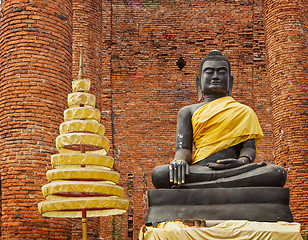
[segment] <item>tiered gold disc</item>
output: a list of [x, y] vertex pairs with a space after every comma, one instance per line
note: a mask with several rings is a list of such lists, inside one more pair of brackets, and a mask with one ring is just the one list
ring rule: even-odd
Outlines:
[[105, 130], [104, 126], [100, 122], [100, 112], [95, 107], [95, 96], [89, 93], [90, 85], [90, 80], [83, 79], [82, 60], [81, 61], [81, 72], [77, 80], [73, 81], [73, 93], [68, 95], [68, 103], [69, 109], [64, 111], [64, 121], [60, 126], [60, 134], [56, 140], [56, 144], [59, 154], [52, 155], [51, 160], [53, 169], [47, 172], [47, 178], [49, 182], [41, 188], [44, 196], [47, 200], [40, 202], [38, 206], [40, 214], [47, 217], [59, 217], [80, 218], [84, 216], [93, 217], [113, 215], [125, 213], [128, 208], [128, 200], [123, 198], [124, 193], [123, 188], [117, 185], [119, 178], [119, 173], [111, 170], [114, 162], [112, 157], [105, 156], [109, 149], [109, 140], [104, 136]]

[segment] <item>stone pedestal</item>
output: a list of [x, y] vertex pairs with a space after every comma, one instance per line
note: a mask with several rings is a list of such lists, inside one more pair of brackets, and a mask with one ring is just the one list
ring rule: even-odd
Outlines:
[[167, 221], [172, 221], [176, 219], [194, 219], [217, 220], [243, 220], [269, 222], [283, 221], [292, 222], [293, 218], [289, 206], [289, 189], [276, 187], [249, 187], [245, 188], [219, 188], [197, 189], [163, 189], [149, 190], [148, 195], [149, 207], [146, 222], [147, 225], [157, 225], [157, 223]]

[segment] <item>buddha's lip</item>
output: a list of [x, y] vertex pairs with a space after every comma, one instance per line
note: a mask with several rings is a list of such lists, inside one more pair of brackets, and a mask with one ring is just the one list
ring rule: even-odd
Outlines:
[[216, 85], [221, 84], [221, 81], [217, 80], [214, 80], [210, 82], [211, 84]]

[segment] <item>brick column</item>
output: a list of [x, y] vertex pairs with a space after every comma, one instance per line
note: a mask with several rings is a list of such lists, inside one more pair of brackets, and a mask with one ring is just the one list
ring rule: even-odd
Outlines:
[[1, 136], [0, 140], [2, 211], [2, 239], [70, 239], [70, 220], [45, 218], [39, 215], [37, 205], [43, 198], [40, 188], [47, 182], [45, 173], [50, 167], [50, 155], [56, 152], [55, 139], [58, 134], [59, 125], [63, 120], [63, 111], [67, 106], [66, 101], [67, 95], [71, 90], [72, 44], [72, 8], [70, 0], [47, 0], [43, 1], [37, 0], [4, 0], [2, 4], [1, 32], [0, 97], [0, 130]]
[[[96, 98], [96, 107], [100, 110], [104, 110], [104, 106], [101, 106], [101, 90], [102, 70], [102, 66], [101, 62], [102, 58], [102, 0], [73, 0], [73, 79], [77, 79], [79, 70], [80, 44], [84, 45], [83, 46], [84, 76], [87, 79], [91, 79], [91, 93], [95, 94]], [[99, 233], [100, 223], [99, 218], [88, 218], [88, 237], [95, 239], [99, 237]], [[80, 220], [74, 221], [73, 234], [74, 238], [81, 238], [81, 233]], [[105, 125], [105, 122], [101, 123]]]
[[306, 0], [264, 0], [264, 9], [267, 38], [266, 42], [268, 61], [268, 74], [270, 82], [271, 94], [271, 101], [275, 148], [275, 157], [276, 163], [285, 167], [288, 172], [288, 180], [287, 185], [291, 191], [291, 200], [290, 204], [294, 218], [294, 220], [301, 223], [303, 231], [307, 232], [308, 228], [307, 221], [308, 215], [307, 211], [308, 207], [307, 194], [308, 181], [307, 174], [308, 163], [307, 158], [307, 147], [308, 143], [307, 138], [307, 90], [308, 86], [307, 75], [308, 51], [307, 32], [308, 17]]

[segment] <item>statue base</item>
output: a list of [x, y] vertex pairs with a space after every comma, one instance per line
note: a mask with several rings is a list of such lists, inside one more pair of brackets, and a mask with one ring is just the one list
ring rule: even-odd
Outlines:
[[179, 219], [194, 219], [217, 220], [243, 220], [265, 222], [272, 222], [281, 221], [292, 222], [293, 218], [289, 206], [289, 189], [276, 187], [246, 187], [244, 188], [217, 188], [195, 189], [157, 189], [148, 191], [148, 199], [149, 207], [146, 219], [146, 225], [151, 225], [156, 226], [159, 222], [172, 221]]

